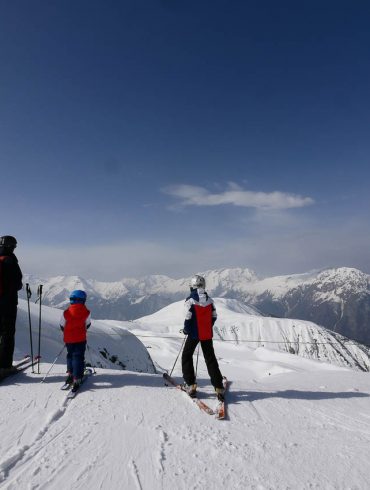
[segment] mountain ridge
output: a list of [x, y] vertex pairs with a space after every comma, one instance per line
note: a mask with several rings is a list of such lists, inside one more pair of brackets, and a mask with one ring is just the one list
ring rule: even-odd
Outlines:
[[[361, 342], [370, 343], [370, 276], [357, 269], [349, 267], [340, 267], [294, 274], [260, 278], [248, 268], [224, 268], [199, 272], [206, 277], [208, 293], [214, 296], [236, 299], [261, 311], [264, 315], [312, 321], [331, 330]], [[41, 278], [25, 275], [25, 281], [33, 285], [44, 283], [44, 304], [61, 308], [67, 304], [69, 292], [73, 289], [82, 288], [88, 292], [89, 304], [96, 317], [101, 319], [132, 320], [155, 312], [167, 305], [187, 297], [190, 278], [174, 279], [164, 275], [153, 275], [140, 278], [125, 278], [120, 281], [106, 282], [82, 278], [78, 276], [58, 276], [50, 278]]]

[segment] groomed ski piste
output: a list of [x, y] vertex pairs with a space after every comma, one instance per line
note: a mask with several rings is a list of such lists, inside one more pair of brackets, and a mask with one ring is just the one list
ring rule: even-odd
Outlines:
[[[167, 335], [180, 327], [167, 310], [158, 313], [151, 327], [150, 317], [134, 322], [93, 322], [89, 336], [89, 345], [97, 373], [87, 379], [75, 398], [66, 403], [66, 392], [59, 390], [65, 378], [64, 353], [44, 382], [40, 382], [62, 346], [58, 325], [60, 310], [44, 308], [41, 374], [32, 374], [30, 369], [0, 383], [1, 397], [0, 489], [108, 489], [149, 490], [169, 489], [368, 489], [370, 478], [369, 452], [370, 442], [370, 374], [260, 346], [234, 342], [214, 342], [222, 373], [231, 381], [227, 402], [227, 419], [220, 421], [198, 409], [187, 395], [163, 383], [162, 370], [171, 368], [181, 345], [181, 335]], [[26, 302], [20, 302], [17, 326], [17, 349], [15, 359], [20, 359], [29, 349]], [[216, 404], [201, 353], [198, 368], [199, 397], [212, 407]], [[37, 333], [37, 306], [32, 305], [32, 322]], [[180, 364], [172, 374], [180, 381]], [[148, 351], [157, 368], [155, 375]], [[163, 330], [158, 327], [161, 313]], [[139, 341], [129, 330], [141, 336]]]

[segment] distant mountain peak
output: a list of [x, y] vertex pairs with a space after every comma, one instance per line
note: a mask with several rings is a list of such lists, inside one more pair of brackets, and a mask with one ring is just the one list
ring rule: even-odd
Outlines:
[[[347, 336], [370, 344], [370, 276], [355, 268], [347, 267], [338, 267], [304, 273], [260, 278], [249, 268], [222, 268], [204, 271], [194, 271], [187, 277], [176, 279], [161, 274], [146, 276], [139, 278], [125, 278], [120, 281], [108, 282], [85, 279], [79, 276], [60, 276], [42, 279], [44, 286], [44, 302], [51, 306], [64, 307], [68, 300], [69, 292], [74, 289], [84, 288], [88, 295], [88, 303], [97, 318], [105, 319], [130, 320], [153, 313], [171, 303], [185, 298], [189, 290], [189, 282], [194, 272], [205, 275], [208, 293], [214, 297], [238, 300], [247, 305], [253, 306], [266, 315], [289, 318], [298, 318], [311, 321]], [[29, 282], [34, 289], [40, 279], [33, 276], [25, 276], [24, 282]]]

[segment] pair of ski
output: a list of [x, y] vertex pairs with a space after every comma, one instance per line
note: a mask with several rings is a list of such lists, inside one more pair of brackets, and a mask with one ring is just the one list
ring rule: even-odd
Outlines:
[[[213, 409], [204, 402], [196, 397], [191, 397], [187, 392], [183, 385], [178, 383], [170, 376], [166, 373], [163, 373], [163, 376], [166, 382], [169, 383], [184, 393], [203, 411], [209, 415], [214, 415], [218, 421], [226, 418], [226, 409], [225, 400], [219, 401], [215, 409]], [[229, 383], [226, 377], [223, 377], [223, 384], [225, 391], [225, 396], [229, 385]]]
[[0, 374], [0, 382], [5, 379], [9, 377], [17, 374], [24, 371], [28, 368], [35, 364], [37, 362], [37, 358], [36, 357], [33, 361], [31, 357], [32, 356], [27, 355], [20, 361], [14, 364], [13, 364], [12, 368], [9, 369], [5, 371]]
[[86, 367], [82, 378], [80, 383], [77, 387], [73, 387], [73, 383], [67, 383], [65, 382], [60, 389], [65, 391], [68, 390], [67, 399], [68, 400], [73, 399], [77, 394], [81, 388], [81, 386], [86, 380], [90, 375], [94, 374], [95, 371], [90, 367]]

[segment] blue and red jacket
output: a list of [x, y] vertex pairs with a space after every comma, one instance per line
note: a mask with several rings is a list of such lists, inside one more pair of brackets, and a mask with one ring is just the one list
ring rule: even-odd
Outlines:
[[64, 335], [63, 339], [65, 343], [77, 343], [86, 341], [87, 336], [86, 333], [91, 324], [90, 312], [84, 304], [76, 303], [69, 306], [67, 310], [65, 310], [63, 314], [60, 322], [60, 326], [63, 331]]
[[197, 340], [210, 340], [213, 336], [213, 326], [217, 318], [217, 312], [213, 301], [204, 290], [199, 288], [192, 290], [190, 295], [185, 302], [185, 310], [184, 333], [189, 335], [190, 338]]

